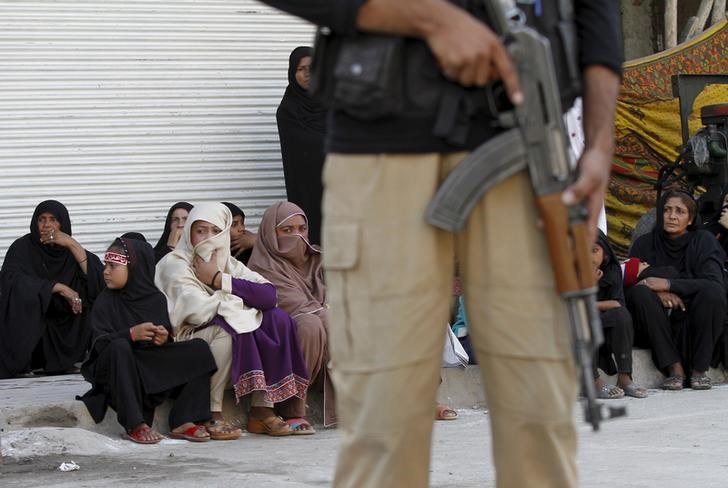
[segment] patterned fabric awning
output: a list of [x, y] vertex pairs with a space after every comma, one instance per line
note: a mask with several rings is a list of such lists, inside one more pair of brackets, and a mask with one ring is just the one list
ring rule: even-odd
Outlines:
[[[677, 47], [648, 57], [637, 59], [625, 64], [622, 85], [617, 107], [615, 136], [616, 150], [606, 204], [609, 237], [618, 255], [625, 256], [630, 243], [632, 232], [639, 218], [656, 204], [654, 186], [660, 168], [676, 159], [682, 142], [678, 99], [672, 96], [671, 76], [675, 74], [728, 74], [728, 21], [724, 21], [696, 38]], [[694, 134], [702, 126], [699, 108], [706, 105], [728, 102], [728, 85], [709, 85], [696, 99], [693, 112], [689, 119], [690, 135]]]

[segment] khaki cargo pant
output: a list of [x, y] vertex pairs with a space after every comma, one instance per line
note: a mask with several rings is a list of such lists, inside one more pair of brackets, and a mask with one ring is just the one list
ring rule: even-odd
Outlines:
[[331, 306], [330, 345], [340, 424], [341, 444], [334, 484], [337, 488], [415, 488], [428, 486], [431, 435], [444, 336], [452, 301], [455, 253], [459, 260], [472, 339], [486, 389], [493, 440], [493, 454], [499, 488], [576, 487], [576, 438], [572, 415], [577, 389], [576, 373], [571, 356], [566, 315], [556, 293], [543, 236], [539, 230], [528, 176], [523, 172], [501, 183], [476, 206], [463, 233], [455, 236], [424, 223], [425, 208], [438, 185], [464, 154], [432, 154], [408, 155], [329, 155], [325, 169], [324, 223], [323, 242], [329, 300]]

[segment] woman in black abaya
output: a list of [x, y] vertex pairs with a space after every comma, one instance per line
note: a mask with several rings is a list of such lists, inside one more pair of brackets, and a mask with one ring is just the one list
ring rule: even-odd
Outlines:
[[100, 294], [90, 315], [94, 338], [90, 356], [82, 368], [83, 375], [93, 388], [81, 398], [96, 422], [103, 420], [108, 405], [115, 409], [119, 423], [126, 429], [125, 437], [137, 443], [156, 443], [163, 437], [151, 428], [155, 407], [169, 397], [177, 399], [169, 414], [170, 436], [199, 442], [209, 440], [209, 435], [204, 427], [194, 423], [209, 420], [210, 375], [217, 369], [207, 343], [199, 339], [176, 343], [171, 341], [171, 329], [165, 296], [154, 285], [155, 258], [151, 246], [145, 242], [127, 238], [118, 238], [106, 252], [104, 274], [107, 289]]
[[101, 264], [97, 257], [83, 248], [72, 236], [71, 222], [66, 207], [57, 201], [49, 200], [37, 205], [30, 223], [30, 232], [13, 243], [7, 252], [0, 274], [2, 294], [0, 298], [0, 378], [9, 378], [33, 369], [42, 369], [49, 374], [68, 372], [85, 357], [91, 335], [91, 329], [87, 322], [87, 313], [103, 288]]
[[308, 92], [312, 48], [302, 46], [295, 49], [291, 54], [289, 59], [288, 78], [289, 84], [276, 113], [282, 156], [287, 199], [301, 207], [309, 218], [309, 237], [311, 243], [320, 244], [322, 185], [322, 172], [324, 160], [324, 143], [326, 111], [323, 105], [311, 98]]
[[154, 248], [156, 262], [158, 262], [167, 254], [173, 250], [181, 235], [188, 215], [193, 206], [189, 203], [185, 202], [176, 202], [169, 210], [165, 220], [164, 230], [160, 238]]
[[630, 255], [650, 264], [650, 269], [671, 269], [678, 274], [673, 278], [658, 277], [654, 274], [641, 280], [627, 291], [627, 305], [632, 313], [635, 329], [635, 345], [652, 348], [653, 360], [657, 367], [667, 373], [668, 377], [662, 385], [664, 389], [675, 390], [682, 389], [688, 372], [690, 373], [690, 386], [694, 389], [711, 389], [711, 381], [707, 374], [715, 344], [722, 330], [726, 312], [726, 296], [723, 277], [725, 254], [713, 235], [704, 230], [696, 229], [697, 205], [692, 196], [682, 190], [670, 190], [659, 200], [656, 215], [657, 221], [653, 231], [638, 238], [632, 247]]

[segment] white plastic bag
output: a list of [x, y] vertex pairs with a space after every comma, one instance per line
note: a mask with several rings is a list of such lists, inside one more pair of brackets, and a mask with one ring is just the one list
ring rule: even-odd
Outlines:
[[446, 337], [442, 360], [442, 367], [466, 367], [469, 361], [469, 357], [462, 346], [460, 342], [453, 332], [449, 324], [447, 326]]

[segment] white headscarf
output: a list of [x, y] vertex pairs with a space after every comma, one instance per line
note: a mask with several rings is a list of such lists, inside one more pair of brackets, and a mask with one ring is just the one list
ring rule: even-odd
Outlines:
[[[184, 336], [192, 330], [211, 321], [217, 315], [221, 315], [234, 330], [239, 333], [251, 332], [259, 328], [262, 318], [262, 312], [245, 304], [242, 299], [231, 293], [231, 277], [239, 278], [258, 283], [269, 283], [266, 279], [230, 256], [230, 228], [233, 220], [230, 210], [224, 205], [217, 203], [195, 204], [186, 222], [183, 234], [174, 251], [168, 254], [156, 265], [155, 284], [166, 295], [171, 323], [179, 336]], [[221, 290], [214, 290], [197, 278], [192, 267], [195, 256], [199, 256], [208, 263], [214, 251], [217, 251], [217, 266], [223, 273]], [[191, 243], [191, 226], [196, 221], [206, 221], [222, 229], [220, 233], [194, 246]]]

